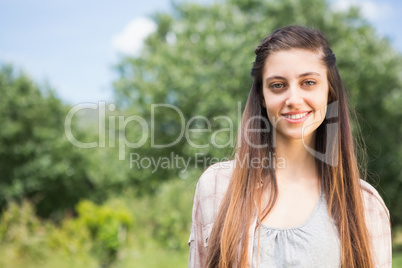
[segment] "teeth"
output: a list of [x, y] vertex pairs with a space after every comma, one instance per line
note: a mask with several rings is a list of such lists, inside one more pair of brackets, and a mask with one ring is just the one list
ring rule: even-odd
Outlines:
[[287, 118], [292, 119], [299, 119], [307, 115], [309, 113], [307, 112], [299, 114], [287, 115], [283, 115]]

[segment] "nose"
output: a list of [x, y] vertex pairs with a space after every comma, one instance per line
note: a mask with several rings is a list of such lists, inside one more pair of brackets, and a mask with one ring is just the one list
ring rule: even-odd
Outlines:
[[299, 107], [303, 102], [302, 89], [301, 90], [298, 86], [292, 85], [294, 86], [290, 86], [288, 90], [288, 95], [285, 104], [288, 106], [295, 108]]

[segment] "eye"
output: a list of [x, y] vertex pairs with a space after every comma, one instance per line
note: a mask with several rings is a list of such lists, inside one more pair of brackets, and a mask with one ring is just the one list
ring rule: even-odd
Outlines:
[[316, 84], [316, 82], [312, 80], [307, 80], [302, 83], [307, 86], [311, 86]]
[[276, 90], [281, 89], [285, 86], [284, 85], [283, 83], [280, 83], [276, 82], [278, 83], [273, 83], [269, 85], [270, 88]]

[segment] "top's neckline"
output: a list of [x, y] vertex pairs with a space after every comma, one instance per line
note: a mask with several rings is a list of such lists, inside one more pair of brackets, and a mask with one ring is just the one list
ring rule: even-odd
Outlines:
[[323, 197], [322, 191], [321, 189], [319, 197], [312, 212], [308, 218], [302, 223], [296, 226], [292, 227], [272, 227], [267, 225], [263, 223], [261, 223], [261, 227], [262, 227], [265, 229], [271, 230], [286, 231], [298, 229], [300, 229], [307, 225], [314, 217], [319, 207]]

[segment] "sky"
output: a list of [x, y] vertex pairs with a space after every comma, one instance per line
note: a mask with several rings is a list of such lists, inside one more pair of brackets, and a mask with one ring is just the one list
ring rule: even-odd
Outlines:
[[[112, 84], [118, 77], [114, 68], [123, 54], [139, 55], [142, 45], [142, 40], [157, 27], [149, 17], [157, 12], [172, 12], [171, 0], [153, 0], [135, 1], [117, 0], [111, 1], [75, 0], [0, 0], [0, 64], [10, 63], [18, 69], [22, 70], [40, 84], [48, 83], [56, 91], [56, 95], [67, 104], [74, 105], [86, 102], [112, 101]], [[354, 4], [360, 6], [363, 14], [372, 24], [380, 35], [385, 36], [390, 39], [392, 45], [402, 53], [402, 0], [332, 0], [334, 9], [343, 10]], [[178, 0], [203, 3], [207, 4], [218, 0]]]

